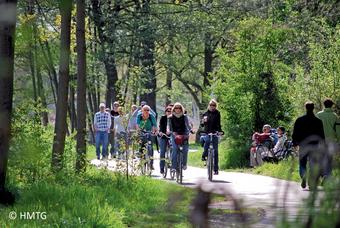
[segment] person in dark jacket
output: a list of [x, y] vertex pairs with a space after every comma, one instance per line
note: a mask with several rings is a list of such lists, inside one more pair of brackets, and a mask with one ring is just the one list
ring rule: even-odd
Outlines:
[[310, 174], [308, 180], [309, 187], [312, 189], [316, 187], [320, 174], [320, 163], [321, 151], [319, 151], [319, 147], [325, 138], [324, 133], [322, 121], [315, 116], [313, 112], [314, 108], [314, 104], [311, 102], [306, 102], [305, 105], [306, 110], [306, 114], [298, 118], [295, 123], [292, 138], [294, 146], [299, 146], [299, 173], [302, 180], [301, 187], [304, 188], [306, 187], [306, 179], [307, 161], [309, 161], [309, 168]]
[[[222, 132], [221, 127], [221, 118], [220, 113], [217, 109], [217, 104], [216, 100], [213, 99], [209, 101], [208, 109], [203, 115], [203, 117], [201, 123], [204, 127], [204, 132], [207, 134], [211, 133]], [[212, 142], [214, 150], [214, 174], [217, 175], [218, 173], [218, 137], [213, 137]], [[210, 141], [208, 134], [204, 139], [204, 151], [202, 155], [202, 160], [205, 161], [208, 154], [208, 152]]]
[[168, 105], [165, 110], [165, 114], [162, 116], [161, 117], [159, 123], [159, 133], [160, 155], [161, 160], [160, 161], [160, 173], [163, 174], [164, 172], [165, 161], [164, 159], [168, 141], [169, 139], [165, 136], [167, 133], [167, 128], [168, 118], [171, 114], [172, 108], [173, 105]]
[[176, 143], [176, 136], [179, 135], [185, 136], [182, 138], [186, 138], [186, 139], [183, 145], [183, 151], [182, 149], [183, 157], [183, 170], [186, 170], [187, 166], [187, 158], [189, 146], [188, 140], [191, 129], [188, 118], [184, 113], [185, 111], [184, 107], [178, 102], [176, 102], [172, 108], [172, 113], [169, 117], [167, 129], [167, 132], [172, 133], [171, 135], [172, 149], [172, 171], [176, 170], [177, 166], [177, 161], [178, 147], [179, 147]]

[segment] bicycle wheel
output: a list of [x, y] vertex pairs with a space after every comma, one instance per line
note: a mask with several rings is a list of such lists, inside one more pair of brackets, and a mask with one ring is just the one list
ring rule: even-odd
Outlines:
[[151, 155], [150, 157], [151, 151], [152, 149], [150, 145], [148, 145], [148, 153], [146, 155], [145, 166], [146, 164], [146, 174], [147, 176], [151, 176], [152, 171], [152, 167], [151, 169], [152, 166], [151, 163], [152, 159], [151, 161]]
[[175, 179], [176, 171], [170, 171], [170, 176], [171, 180], [174, 180]]
[[209, 149], [208, 154], [207, 168], [208, 172], [208, 180], [211, 181], [212, 181], [213, 174], [212, 176], [213, 168], [213, 149]]
[[165, 159], [164, 157], [165, 162], [164, 169], [163, 178], [166, 178], [169, 167], [168, 168], [169, 164], [169, 152], [170, 154], [169, 150], [169, 148], [165, 153]]
[[183, 157], [182, 152], [180, 152], [178, 153], [177, 162], [176, 177], [177, 182], [180, 184], [182, 184], [183, 172]]

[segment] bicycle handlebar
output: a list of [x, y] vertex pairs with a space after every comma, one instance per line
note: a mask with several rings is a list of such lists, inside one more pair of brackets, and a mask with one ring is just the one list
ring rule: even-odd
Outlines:
[[216, 133], [205, 133], [203, 132], [199, 135], [203, 135], [216, 136], [220, 136], [224, 135], [224, 131], [219, 132], [219, 131], [214, 132]]

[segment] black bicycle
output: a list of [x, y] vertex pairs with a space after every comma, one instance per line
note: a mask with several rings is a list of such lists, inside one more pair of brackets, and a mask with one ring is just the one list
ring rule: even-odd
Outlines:
[[[163, 178], [166, 178], [168, 171], [169, 170], [171, 169], [171, 163], [172, 151], [172, 147], [171, 140], [170, 142], [171, 137], [165, 134], [162, 135], [168, 139], [167, 141], [167, 145], [165, 153], [164, 161], [165, 161], [164, 169]], [[175, 175], [170, 172], [170, 176], [173, 180]]]
[[212, 181], [213, 177], [214, 159], [215, 151], [213, 147], [213, 138], [217, 137], [217, 138], [224, 134], [224, 132], [214, 132], [216, 133], [211, 133], [207, 134], [203, 133], [202, 135], [208, 136], [209, 138], [209, 146], [208, 151], [207, 162], [208, 180], [211, 181]]
[[177, 135], [175, 134], [174, 136], [176, 145], [177, 145], [178, 150], [177, 151], [177, 166], [174, 171], [171, 171], [170, 175], [173, 180], [176, 175], [176, 182], [180, 184], [182, 184], [183, 176], [183, 164], [184, 160], [183, 155], [183, 145], [184, 147], [185, 143], [188, 143], [188, 135]]
[[152, 137], [153, 133], [149, 131], [142, 130], [140, 133], [141, 145], [141, 151], [140, 149], [141, 157], [141, 164], [140, 162], [141, 168], [141, 174], [144, 175], [151, 176], [152, 170], [152, 156], [153, 152], [152, 143]]

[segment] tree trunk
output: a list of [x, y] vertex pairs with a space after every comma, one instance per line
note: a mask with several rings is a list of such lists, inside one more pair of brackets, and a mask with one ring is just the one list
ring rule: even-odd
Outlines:
[[76, 147], [77, 153], [76, 168], [77, 172], [85, 171], [86, 165], [86, 142], [85, 138], [86, 134], [86, 115], [87, 111], [86, 96], [86, 55], [85, 32], [85, 0], [77, 0], [77, 28], [76, 32], [77, 46], [77, 142]]
[[[35, 52], [34, 54], [34, 50], [36, 50], [36, 44], [34, 43], [35, 37], [34, 21], [32, 21], [28, 24], [30, 24], [30, 38], [28, 41], [28, 59], [30, 67], [31, 73], [32, 82], [33, 92], [33, 97], [36, 106], [38, 99], [37, 90], [36, 71], [36, 64], [35, 60], [37, 59], [36, 56], [37, 53]], [[33, 0], [29, 0], [28, 2], [27, 13], [29, 15], [34, 15], [34, 4]]]
[[[203, 88], [206, 88], [210, 86], [210, 82], [211, 78], [210, 79], [210, 74], [213, 70], [212, 66], [213, 56], [214, 51], [212, 45], [212, 37], [210, 33], [206, 33], [205, 36], [204, 56], [204, 71], [203, 75], [204, 77], [203, 84]], [[202, 91], [201, 105], [198, 107], [201, 109], [205, 109], [205, 108], [209, 101], [208, 100], [206, 95], [205, 97], [204, 91]]]
[[61, 20], [61, 34], [60, 55], [59, 78], [56, 111], [55, 134], [53, 143], [52, 156], [52, 170], [57, 171], [61, 170], [64, 150], [65, 144], [66, 128], [67, 128], [66, 122], [67, 114], [67, 102], [69, 82], [69, 72], [70, 50], [70, 38], [71, 20], [72, 0], [61, 0], [60, 6]]
[[106, 107], [111, 107], [112, 103], [118, 99], [118, 87], [116, 84], [116, 83], [118, 80], [118, 75], [117, 68], [115, 62], [115, 60], [112, 53], [112, 56], [106, 56], [104, 62], [105, 67], [107, 76], [107, 80], [106, 101]]
[[46, 110], [47, 110], [47, 104], [43, 82], [41, 71], [41, 65], [42, 67], [41, 59], [39, 56], [38, 46], [37, 41], [39, 38], [38, 36], [37, 38], [37, 29], [35, 24], [33, 25], [34, 39], [34, 52], [36, 67], [37, 90], [38, 100], [39, 103], [41, 103], [41, 107], [44, 109], [40, 114], [41, 119], [43, 126], [47, 126], [48, 124], [48, 114]]
[[[74, 83], [71, 83], [69, 93], [70, 91], [69, 98], [69, 111], [70, 119], [71, 129], [71, 133], [75, 132], [77, 119], [76, 113], [75, 102], [75, 87]], [[71, 76], [71, 82], [74, 82], [74, 76]]]
[[143, 50], [142, 51], [141, 61], [142, 63], [142, 73], [143, 89], [147, 89], [148, 91], [141, 94], [141, 100], [147, 101], [148, 105], [154, 110], [156, 110], [156, 91], [155, 93], [156, 88], [155, 63], [154, 57], [155, 43], [153, 35], [152, 27], [151, 27], [149, 18], [150, 10], [149, 0], [143, 2], [142, 10], [145, 14], [144, 25], [145, 29], [141, 32], [142, 42], [141, 40]]
[[0, 15], [4, 16], [5, 12], [8, 17], [6, 18], [2, 17], [2, 21], [0, 18], [0, 189], [1, 195], [5, 188], [7, 165], [8, 158], [9, 144], [11, 129], [12, 99], [13, 101], [13, 82], [14, 60], [15, 29], [16, 21], [16, 8], [17, 0], [0, 0]]
[[213, 52], [212, 47], [212, 39], [210, 34], [208, 32], [206, 35], [205, 33], [205, 37], [204, 56], [204, 79], [203, 84], [204, 88], [210, 86], [210, 75], [209, 75], [212, 71]]
[[[112, 38], [112, 34], [115, 33], [115, 25], [110, 25], [110, 31], [111, 35], [106, 35], [104, 29], [105, 31], [105, 17], [100, 6], [104, 4], [97, 0], [91, 0], [93, 20], [98, 30], [98, 35], [101, 45], [101, 51], [104, 56], [102, 60], [105, 66], [107, 77], [106, 103], [106, 107], [111, 107], [111, 104], [119, 98], [119, 89], [116, 84], [118, 80], [118, 74], [117, 70], [115, 57], [115, 53], [113, 52], [115, 43]], [[112, 12], [113, 17], [118, 15], [120, 9], [119, 4], [120, 1], [117, 1], [117, 6], [119, 7], [114, 6], [112, 10], [115, 12]], [[111, 49], [106, 50], [107, 43]], [[110, 4], [109, 2], [105, 4]]]
[[[170, 104], [171, 102], [171, 97], [170, 92], [172, 89], [172, 81], [173, 73], [169, 66], [167, 69], [166, 78], [166, 86], [167, 90], [166, 99], [166, 103], [165, 101], [166, 106]], [[173, 45], [172, 41], [174, 40], [170, 39], [169, 54], [170, 56], [173, 55]]]
[[41, 102], [42, 108], [45, 109], [45, 110], [41, 112], [42, 123], [44, 127], [48, 125], [48, 114], [46, 110], [47, 108], [47, 104], [44, 87], [43, 86], [43, 82], [41, 72], [41, 66], [39, 61], [35, 61], [37, 62], [37, 80], [38, 92], [39, 102]]

